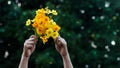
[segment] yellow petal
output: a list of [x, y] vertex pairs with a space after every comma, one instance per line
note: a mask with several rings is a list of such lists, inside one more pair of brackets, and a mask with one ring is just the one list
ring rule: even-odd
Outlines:
[[26, 26], [29, 26], [31, 24], [31, 20], [29, 18], [26, 22]]
[[52, 35], [53, 40], [54, 39], [58, 37], [59, 33], [58, 32], [54, 32]]
[[56, 10], [52, 10], [52, 14], [54, 15], [58, 15], [57, 14]]

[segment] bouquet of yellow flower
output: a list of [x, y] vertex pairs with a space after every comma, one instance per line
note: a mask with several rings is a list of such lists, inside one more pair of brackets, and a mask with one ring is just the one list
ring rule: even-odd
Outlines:
[[57, 15], [57, 14], [56, 10], [52, 10], [48, 9], [48, 7], [44, 9], [42, 8], [43, 9], [38, 9], [36, 12], [36, 14], [34, 18], [32, 20], [28, 19], [26, 22], [26, 26], [28, 27], [32, 27], [32, 28], [35, 32], [37, 35], [38, 36], [41, 38], [44, 44], [47, 42], [50, 37], [52, 37], [54, 40], [57, 36], [58, 38], [59, 33], [58, 33], [60, 29], [60, 25], [59, 27], [54, 20], [52, 18], [53, 15]]

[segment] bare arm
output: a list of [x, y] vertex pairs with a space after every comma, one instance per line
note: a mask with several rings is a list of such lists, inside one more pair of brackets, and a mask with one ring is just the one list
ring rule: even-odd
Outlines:
[[28, 68], [28, 64], [29, 58], [27, 57], [22, 56], [21, 59], [20, 63], [18, 68]]
[[30, 38], [25, 41], [23, 51], [21, 58], [21, 60], [18, 68], [28, 68], [28, 62], [31, 55], [34, 51], [36, 46], [34, 45], [37, 43], [37, 39], [36, 36], [32, 35]]
[[69, 56], [69, 53], [67, 48], [67, 44], [65, 40], [59, 36], [59, 37], [55, 39], [55, 46], [57, 51], [59, 52], [62, 57], [64, 65], [64, 68], [73, 68], [73, 66], [71, 60]]
[[69, 54], [65, 55], [67, 56], [62, 56], [63, 62], [64, 64], [64, 68], [73, 68], [73, 66], [71, 60], [69, 56]]

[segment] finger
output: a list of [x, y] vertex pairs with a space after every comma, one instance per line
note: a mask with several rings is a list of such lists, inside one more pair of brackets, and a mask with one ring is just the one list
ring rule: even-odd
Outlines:
[[57, 43], [58, 37], [54, 39], [55, 45]]
[[31, 35], [30, 38], [34, 38], [34, 41], [36, 45], [38, 40], [37, 37], [35, 35]]
[[26, 45], [30, 44], [33, 45], [37, 44], [32, 40], [26, 40], [24, 44]]
[[54, 39], [54, 42], [56, 42], [58, 38], [61, 38], [60, 33], [58, 37]]
[[62, 47], [62, 42], [61, 41], [62, 39], [60, 35], [55, 39], [54, 40], [54, 41], [57, 47], [60, 47], [58, 48]]
[[35, 44], [37, 44], [37, 40], [34, 38], [29, 38], [28, 41], [34, 41]]
[[32, 39], [28, 39], [27, 42], [28, 43], [32, 43], [36, 44], [36, 40], [35, 42], [34, 38], [30, 38]]
[[35, 35], [31, 35], [30, 38], [35, 38], [36, 36]]
[[61, 47], [62, 45], [61, 39], [59, 37], [56, 43], [57, 45], [57, 46]]
[[28, 41], [34, 41], [34, 38], [29, 38]]
[[30, 44], [28, 44], [24, 46], [26, 47], [24, 48], [31, 49], [34, 47], [34, 46]]
[[35, 42], [33, 41], [29, 41], [27, 44], [35, 45]]
[[28, 43], [27, 48], [32, 48], [34, 46], [30, 44], [29, 45]]
[[55, 46], [58, 48], [61, 48], [62, 47], [60, 42], [57, 42]]
[[65, 42], [64, 38], [59, 38], [58, 40], [58, 44], [62, 46], [66, 45], [66, 40]]
[[60, 41], [56, 44], [59, 44], [57, 45], [61, 47], [62, 45], [62, 43]]
[[35, 35], [31, 35], [30, 38], [34, 38], [37, 42], [38, 41], [37, 37]]
[[60, 41], [63, 39], [59, 34], [58, 39]]

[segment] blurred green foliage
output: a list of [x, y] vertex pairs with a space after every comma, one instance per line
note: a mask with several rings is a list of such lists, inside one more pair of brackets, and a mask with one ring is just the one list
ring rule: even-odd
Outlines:
[[[0, 68], [9, 68], [7, 67], [17, 68], [21, 57], [24, 40], [28, 38], [32, 34], [34, 34], [33, 31], [29, 30], [25, 27], [25, 21], [29, 18], [33, 18], [35, 14], [35, 10], [36, 10], [43, 7], [43, 8], [47, 6], [51, 9], [56, 9], [58, 13], [58, 17], [57, 15], [54, 20], [62, 27], [60, 34], [63, 38], [65, 38], [68, 44], [68, 47], [70, 55], [74, 68], [103, 68], [120, 68], [120, 53], [119, 55], [120, 49], [120, 22], [119, 24], [120, 18], [120, 4], [119, 0], [113, 1], [115, 0], [0, 0]], [[49, 39], [49, 42], [44, 45], [43, 44], [39, 38], [39, 40], [36, 50], [31, 57], [29, 63], [29, 68], [61, 68], [63, 67], [63, 63], [61, 57], [56, 51], [54, 45], [53, 39]], [[7, 58], [4, 57], [5, 53], [6, 52], [10, 53], [9, 54]], [[105, 47], [107, 46], [111, 49], [108, 52]], [[115, 42], [115, 45], [110, 43], [113, 42], [111, 41]], [[94, 47], [94, 46], [94, 45], [98, 47]]]

